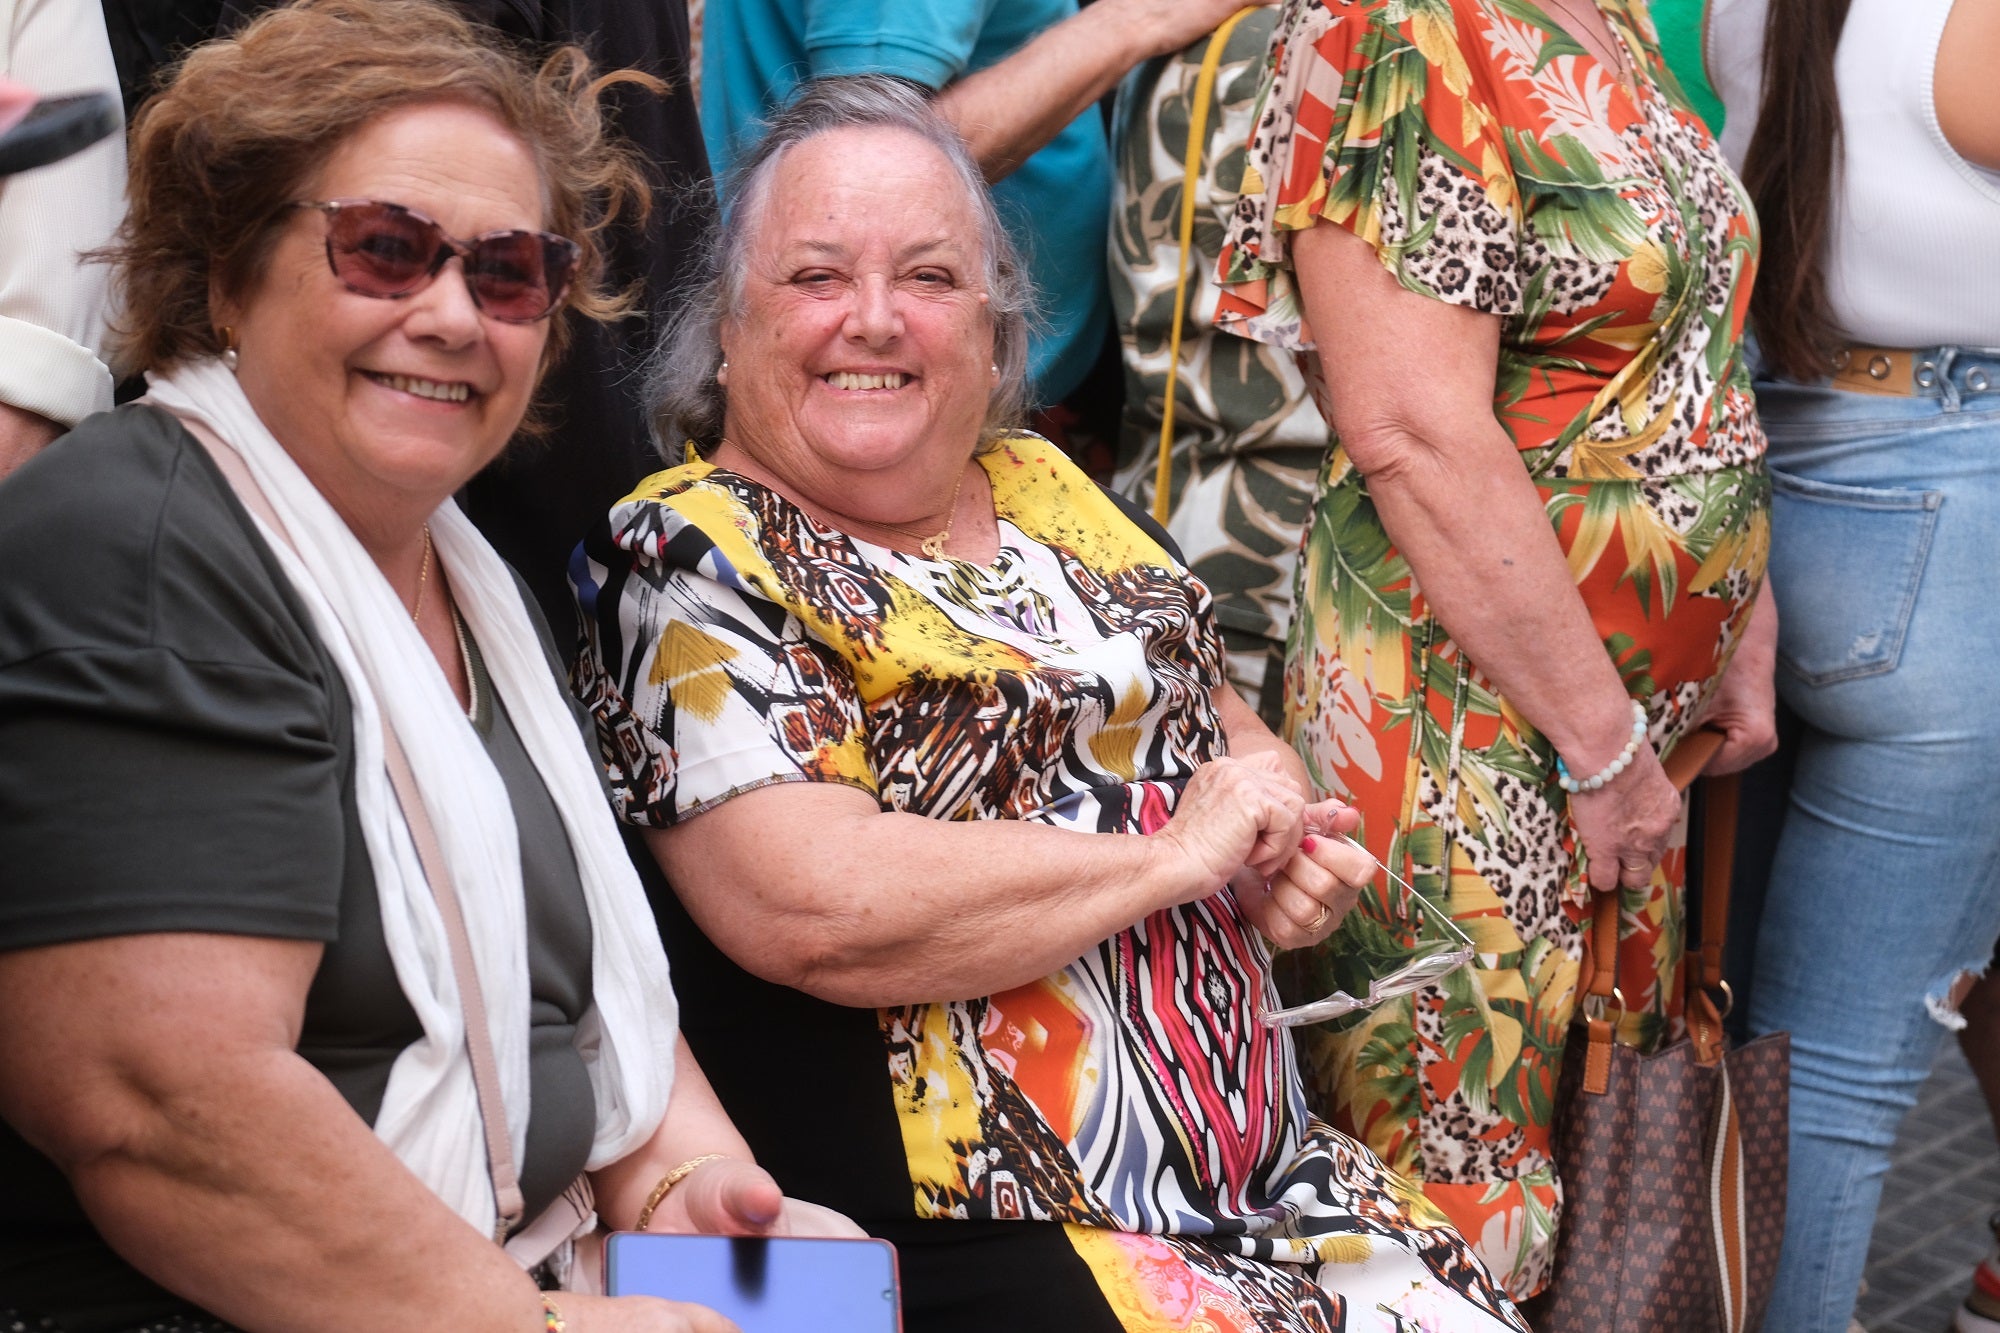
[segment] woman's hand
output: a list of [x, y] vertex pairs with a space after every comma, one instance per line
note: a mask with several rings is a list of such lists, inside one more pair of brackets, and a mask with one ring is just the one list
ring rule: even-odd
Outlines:
[[1702, 771], [1715, 776], [1741, 771], [1776, 751], [1777, 745], [1774, 673], [1778, 633], [1778, 613], [1767, 581], [1759, 593], [1743, 638], [1697, 722], [1723, 731], [1728, 738]]
[[1305, 800], [1293, 782], [1257, 765], [1222, 757], [1197, 767], [1183, 790], [1174, 816], [1154, 837], [1178, 850], [1187, 885], [1180, 901], [1195, 901], [1220, 889], [1247, 867], [1266, 878], [1275, 875], [1293, 856], [1303, 836]]
[[1308, 831], [1291, 857], [1268, 879], [1247, 866], [1232, 883], [1244, 917], [1278, 949], [1303, 948], [1321, 942], [1337, 928], [1379, 868], [1369, 852], [1341, 836], [1358, 825], [1359, 813], [1331, 799], [1306, 808], [1303, 821]]
[[552, 1294], [569, 1333], [741, 1333], [738, 1324], [707, 1307], [676, 1301], [636, 1296], [612, 1297], [565, 1292]]
[[648, 1231], [743, 1236], [755, 1235], [860, 1238], [867, 1234], [845, 1216], [819, 1205], [785, 1196], [770, 1174], [749, 1161], [724, 1156], [697, 1167], [670, 1191], [649, 1220]]
[[1648, 883], [1681, 812], [1680, 794], [1670, 782], [1650, 745], [1640, 744], [1629, 767], [1601, 789], [1570, 794], [1570, 817], [1586, 860], [1586, 871], [1590, 885], [1602, 893], [1618, 886], [1639, 887]]
[[1238, 10], [1248, 5], [1269, 6], [1277, 0], [1121, 0], [1129, 16], [1130, 31], [1145, 43], [1151, 56], [1171, 55], [1207, 36]]
[[4, 131], [23, 119], [33, 107], [37, 99], [36, 91], [26, 85], [0, 77], [0, 131]]

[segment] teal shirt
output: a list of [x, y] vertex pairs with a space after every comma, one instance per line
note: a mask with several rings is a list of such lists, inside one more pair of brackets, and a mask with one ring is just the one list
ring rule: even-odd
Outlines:
[[[810, 78], [873, 73], [897, 75], [936, 89], [1004, 59], [1041, 31], [1077, 12], [1076, 0], [707, 0], [701, 116], [709, 157], [723, 180], [739, 155], [757, 139], [758, 121]], [[1041, 321], [1031, 341], [1030, 375], [1038, 402], [1053, 403], [1074, 389], [1097, 358], [1109, 326], [1106, 255], [1112, 180], [1107, 141], [1100, 113], [1093, 107], [1077, 117], [1016, 171], [992, 187], [999, 211], [1033, 278]]]

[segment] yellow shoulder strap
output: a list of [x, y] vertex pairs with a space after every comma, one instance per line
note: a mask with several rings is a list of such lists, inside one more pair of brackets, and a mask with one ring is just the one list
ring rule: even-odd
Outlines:
[[1198, 76], [1190, 117], [1181, 202], [1178, 239], [1179, 261], [1169, 345], [1169, 362], [1157, 463], [1153, 515], [1163, 526], [1168, 519], [1171, 454], [1180, 350], [1189, 281], [1196, 191], [1214, 86], [1227, 40], [1238, 22], [1259, 6], [1248, 6], [1231, 15], [1211, 35]]

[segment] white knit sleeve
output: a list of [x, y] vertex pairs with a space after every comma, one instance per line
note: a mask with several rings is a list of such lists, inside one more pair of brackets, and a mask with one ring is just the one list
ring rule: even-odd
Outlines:
[[[65, 426], [111, 405], [112, 377], [104, 361], [107, 274], [103, 265], [81, 263], [80, 254], [106, 242], [123, 215], [125, 155], [122, 135], [114, 136], [61, 163], [0, 181], [0, 401], [44, 415]], [[98, 0], [0, 0], [0, 73], [47, 95], [81, 91], [117, 92], [117, 78]]]

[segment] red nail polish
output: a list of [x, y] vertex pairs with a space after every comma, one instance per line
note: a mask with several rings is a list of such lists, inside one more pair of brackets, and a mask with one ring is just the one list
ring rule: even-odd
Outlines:
[[1301, 851], [1308, 853], [1314, 851], [1317, 845], [1317, 839], [1311, 835], [1306, 835], [1302, 840], [1300, 844]]

